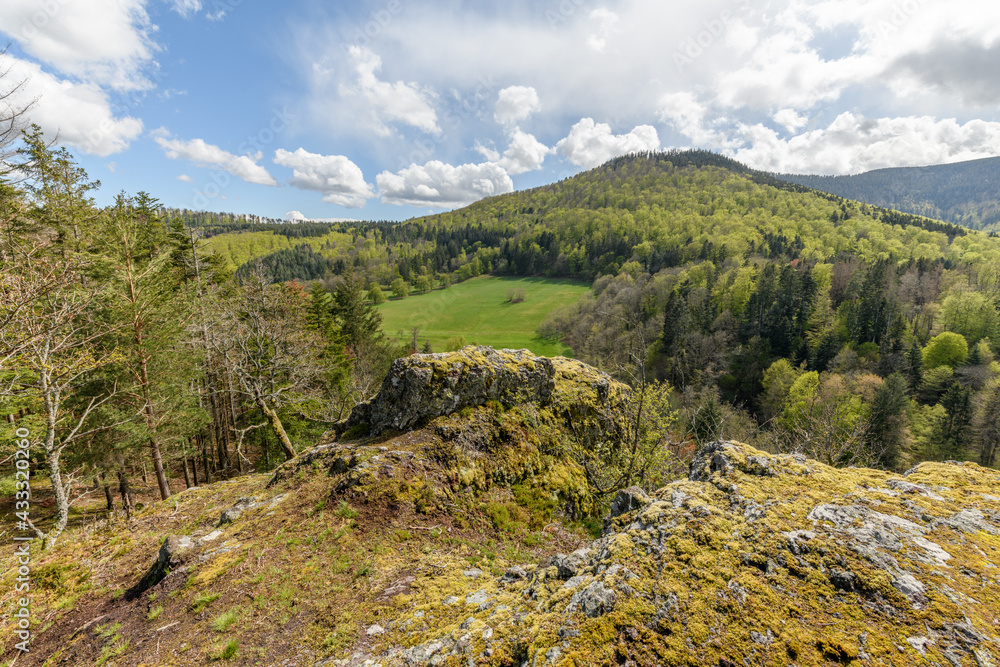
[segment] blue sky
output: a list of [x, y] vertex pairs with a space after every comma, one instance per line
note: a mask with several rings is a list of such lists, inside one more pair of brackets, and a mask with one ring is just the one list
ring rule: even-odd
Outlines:
[[485, 196], [559, 180], [628, 151], [695, 146], [723, 152], [757, 168], [783, 172], [844, 174], [877, 168], [950, 162], [1000, 155], [1000, 77], [1000, 11], [992, 0], [708, 0], [695, 4], [648, 0], [513, 0], [504, 3], [398, 0], [345, 3], [289, 0], [279, 3], [244, 0], [4, 0], [0, 7], [0, 30], [11, 43], [0, 88], [24, 81], [11, 103], [34, 101], [30, 118], [70, 147], [91, 176], [103, 181], [97, 202], [107, 204], [117, 192], [146, 190], [168, 206], [311, 219], [402, 219], [464, 205]]

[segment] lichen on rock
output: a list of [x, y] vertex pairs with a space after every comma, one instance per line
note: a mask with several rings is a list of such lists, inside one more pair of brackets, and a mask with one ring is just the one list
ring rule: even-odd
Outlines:
[[[488, 594], [491, 606], [453, 610], [440, 601], [411, 596], [409, 602], [437, 621], [420, 634], [417, 645], [407, 633], [387, 634], [378, 657], [383, 665], [430, 664], [432, 654], [440, 664], [667, 665], [827, 665], [836, 663], [974, 665], [1000, 664], [999, 605], [995, 594], [1000, 584], [1000, 504], [988, 493], [1000, 483], [999, 472], [968, 464], [957, 466], [934, 464], [907, 477], [926, 492], [893, 483], [899, 477], [884, 471], [834, 468], [794, 455], [774, 455], [734, 442], [716, 442], [696, 454], [689, 479], [673, 483], [646, 497], [634, 490], [621, 494], [603, 537], [569, 555], [557, 555], [528, 574], [522, 568], [491, 580], [483, 575], [454, 595]], [[489, 625], [489, 639], [460, 629]]]

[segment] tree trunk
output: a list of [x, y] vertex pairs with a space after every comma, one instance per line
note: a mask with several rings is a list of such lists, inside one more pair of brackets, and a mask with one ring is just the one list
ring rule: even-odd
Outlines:
[[56, 445], [57, 418], [59, 407], [59, 396], [58, 391], [54, 391], [50, 383], [50, 377], [47, 370], [41, 373], [41, 387], [46, 413], [46, 435], [43, 445], [46, 463], [55, 500], [56, 512], [53, 524], [49, 531], [43, 535], [37, 528], [35, 533], [44, 538], [44, 550], [52, 547], [61, 533], [65, 530], [68, 521], [69, 505], [68, 491], [62, 480], [60, 465], [61, 448]]
[[203, 437], [201, 440], [202, 448], [202, 458], [206, 484], [212, 484], [212, 479], [209, 460], [206, 441]]
[[132, 494], [127, 477], [123, 471], [118, 471], [119, 486], [119, 490], [122, 500], [122, 506], [128, 518], [131, 518], [133, 507]]
[[107, 505], [107, 512], [110, 513], [114, 512], [114, 503], [110, 485], [108, 484], [103, 471], [98, 474], [99, 483], [102, 487], [104, 492]]
[[[197, 457], [192, 457], [190, 460], [191, 468], [193, 479], [193, 483], [196, 488], [198, 485]], [[185, 465], [187, 465], [187, 460], [185, 460]]]
[[277, 412], [268, 406], [264, 400], [258, 399], [257, 404], [268, 419], [271, 426], [278, 438], [284, 452], [286, 460], [290, 460], [296, 456], [296, 452], [289, 439], [284, 429]]
[[192, 486], [189, 473], [188, 468], [187, 458], [185, 456], [182, 460], [184, 474], [185, 484], [187, 489], [190, 489]]

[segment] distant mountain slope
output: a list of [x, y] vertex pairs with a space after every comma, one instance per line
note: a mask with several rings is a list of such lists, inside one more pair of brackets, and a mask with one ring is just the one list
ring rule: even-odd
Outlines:
[[830, 176], [778, 174], [777, 178], [802, 185], [850, 199], [955, 223], [974, 229], [1000, 232], [1000, 157], [956, 163], [922, 167], [881, 169], [850, 176]]

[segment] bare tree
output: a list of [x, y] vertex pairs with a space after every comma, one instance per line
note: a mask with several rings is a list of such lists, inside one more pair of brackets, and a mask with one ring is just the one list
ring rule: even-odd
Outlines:
[[31, 411], [40, 417], [41, 445], [55, 498], [56, 514], [54, 524], [47, 533], [35, 528], [38, 537], [44, 539], [46, 548], [51, 547], [66, 527], [71, 506], [78, 498], [71, 498], [71, 490], [79, 471], [64, 471], [63, 456], [67, 449], [112, 426], [96, 424], [93, 418], [98, 408], [116, 395], [114, 387], [98, 396], [88, 396], [85, 387], [94, 372], [118, 360], [117, 351], [102, 351], [98, 342], [110, 333], [109, 327], [93, 316], [100, 293], [99, 288], [81, 285], [78, 266], [33, 252], [13, 271], [5, 271], [0, 296], [0, 310], [5, 318], [4, 335], [0, 340], [0, 370], [4, 379], [0, 395], [39, 405]]
[[268, 285], [268, 280], [257, 270], [232, 295], [221, 303], [217, 333], [213, 343], [225, 358], [236, 382], [236, 391], [248, 397], [263, 414], [280, 443], [287, 459], [294, 457], [296, 452], [285, 430], [279, 415], [280, 410], [290, 402], [313, 391], [321, 371], [316, 358], [323, 344], [316, 332], [309, 329], [305, 320], [302, 300], [287, 285]]

